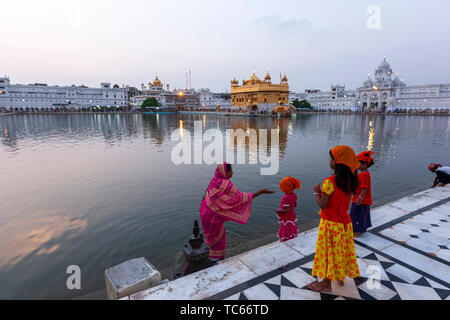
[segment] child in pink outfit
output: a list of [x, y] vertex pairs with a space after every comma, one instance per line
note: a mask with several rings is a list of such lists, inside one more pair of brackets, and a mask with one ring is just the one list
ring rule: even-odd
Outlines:
[[296, 206], [297, 208], [297, 195], [294, 191], [296, 189], [300, 189], [301, 182], [297, 179], [290, 177], [286, 177], [280, 184], [280, 188], [285, 194], [281, 201], [279, 209], [276, 212], [279, 219], [280, 229], [278, 235], [280, 242], [285, 242], [298, 236], [298, 232], [297, 217], [295, 211]]

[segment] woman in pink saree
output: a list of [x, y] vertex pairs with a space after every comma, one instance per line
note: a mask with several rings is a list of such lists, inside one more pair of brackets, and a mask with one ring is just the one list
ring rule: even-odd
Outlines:
[[252, 200], [262, 194], [270, 194], [275, 192], [267, 189], [263, 189], [255, 193], [242, 193], [236, 188], [230, 180], [233, 174], [231, 165], [225, 163], [219, 165], [216, 170], [215, 175], [210, 184], [201, 205], [200, 212], [201, 223], [210, 251], [210, 259], [214, 261], [224, 260], [226, 251], [226, 233], [224, 223], [228, 221], [233, 221], [242, 224], [246, 224], [249, 219], [251, 211]]

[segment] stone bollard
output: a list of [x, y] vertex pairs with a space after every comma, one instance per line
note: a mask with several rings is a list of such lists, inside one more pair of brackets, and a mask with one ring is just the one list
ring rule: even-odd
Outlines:
[[147, 259], [143, 258], [130, 260], [116, 266], [110, 268], [105, 271], [106, 290], [108, 299], [111, 300], [117, 300], [148, 289], [158, 285], [161, 283], [161, 274]]
[[193, 234], [188, 240], [185, 244], [183, 251], [185, 259], [181, 266], [175, 271], [173, 275], [173, 280], [199, 271], [210, 267], [215, 264], [209, 258], [209, 248], [203, 240], [203, 236], [200, 232], [198, 221], [194, 222]]

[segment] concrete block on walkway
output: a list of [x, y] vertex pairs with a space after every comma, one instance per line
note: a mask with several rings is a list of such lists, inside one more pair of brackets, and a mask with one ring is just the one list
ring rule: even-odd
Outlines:
[[105, 272], [105, 276], [107, 296], [109, 300], [117, 300], [148, 289], [158, 285], [161, 283], [161, 274], [146, 258], [139, 258], [137, 259], [130, 260], [108, 269]]

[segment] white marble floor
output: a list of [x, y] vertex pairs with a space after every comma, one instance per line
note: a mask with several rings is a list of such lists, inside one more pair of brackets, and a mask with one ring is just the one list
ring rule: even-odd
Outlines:
[[431, 276], [423, 272], [419, 273], [410, 269], [406, 264], [394, 262], [382, 254], [373, 251], [369, 248], [356, 245], [356, 249], [361, 276], [355, 279], [347, 279], [344, 288], [333, 284], [331, 293], [317, 293], [307, 289], [308, 284], [317, 280], [311, 276], [312, 260], [298, 267], [257, 284], [255, 286], [222, 298], [228, 300], [300, 300], [304, 299], [311, 300], [407, 300], [444, 300], [450, 297], [450, 287], [448, 283], [437, 283], [426, 276]]
[[354, 240], [361, 276], [355, 279], [347, 279], [344, 288], [333, 284], [331, 293], [317, 293], [306, 288], [308, 284], [317, 280], [311, 276], [318, 228], [300, 234], [298, 238], [284, 243], [274, 243], [231, 258], [207, 270], [173, 281], [134, 295], [128, 298], [134, 300], [159, 300], [164, 299], [187, 300], [207, 299], [222, 300], [335, 300], [361, 299], [368, 300], [445, 300], [450, 298], [450, 201], [450, 187], [431, 189], [401, 199], [371, 211], [374, 229]]
[[416, 216], [394, 225], [380, 232], [380, 234], [414, 248], [419, 250], [424, 254], [438, 257], [450, 263], [450, 207], [448, 204], [439, 206], [434, 209], [424, 212]]

